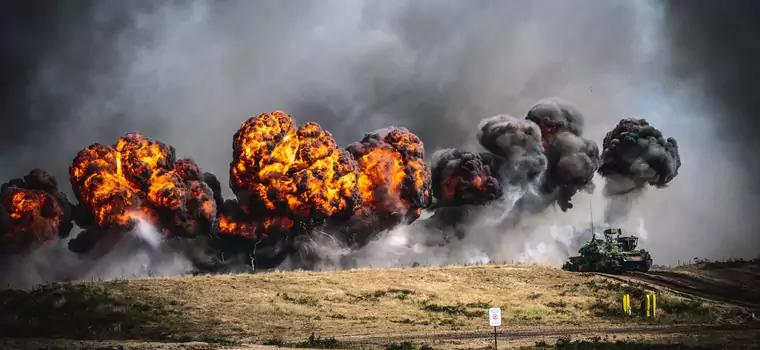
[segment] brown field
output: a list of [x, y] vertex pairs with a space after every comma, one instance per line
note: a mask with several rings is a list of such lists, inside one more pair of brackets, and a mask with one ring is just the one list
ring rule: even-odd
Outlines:
[[[751, 313], [760, 309], [757, 291], [760, 274], [757, 261], [730, 264], [693, 266], [624, 276], [572, 273], [552, 268], [532, 265], [511, 265], [394, 269], [365, 269], [331, 272], [272, 272], [268, 273], [118, 280], [114, 281], [54, 284], [31, 291], [0, 291], [0, 336], [14, 338], [3, 340], [6, 348], [34, 341], [56, 348], [40, 338], [56, 339], [131, 341], [114, 347], [183, 348], [245, 347], [249, 344], [269, 344], [323, 347], [376, 347], [406, 341], [429, 344], [437, 348], [476, 348], [489, 346], [494, 339], [487, 322], [487, 307], [501, 307], [503, 317], [500, 340], [511, 346], [527, 346], [538, 341], [554, 342], [561, 338], [592, 339], [682, 342], [698, 339], [726, 344], [726, 334], [739, 343], [744, 335], [758, 335]], [[653, 292], [658, 294], [658, 317], [648, 319], [636, 314], [644, 295]], [[620, 298], [625, 292], [631, 295], [634, 315], [623, 315]], [[322, 339], [304, 343], [311, 334]], [[85, 341], [74, 347], [89, 347]]]

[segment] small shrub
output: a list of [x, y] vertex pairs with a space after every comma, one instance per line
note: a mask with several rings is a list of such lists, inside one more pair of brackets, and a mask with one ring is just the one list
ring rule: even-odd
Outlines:
[[231, 345], [235, 345], [239, 344], [238, 342], [222, 338], [207, 338], [205, 337], [197, 338], [186, 336], [180, 337], [172, 337], [164, 340], [163, 343], [179, 343], [198, 342], [202, 342], [210, 344]]
[[263, 345], [270, 346], [276, 346], [281, 347], [285, 346], [286, 343], [282, 340], [277, 338], [273, 339], [267, 340], [263, 343]]
[[413, 343], [407, 341], [399, 343], [393, 343], [386, 345], [385, 349], [388, 350], [433, 350], [435, 349], [426, 344], [416, 345]]
[[390, 322], [394, 323], [403, 324], [415, 324], [415, 321], [408, 318], [401, 320], [391, 320]]
[[578, 341], [571, 341], [570, 338], [560, 338], [553, 346], [544, 341], [536, 342], [534, 346], [525, 349], [549, 349], [572, 350], [617, 349], [671, 349], [694, 350], [711, 349], [711, 347], [695, 346], [690, 346], [682, 344], [651, 344], [632, 342], [617, 341], [613, 342], [608, 341], [604, 341], [599, 337], [595, 337], [588, 340]]
[[468, 317], [480, 317], [484, 315], [483, 311], [469, 311], [462, 305], [450, 306], [452, 305], [442, 305], [434, 303], [430, 303], [424, 302], [422, 308], [422, 310], [430, 312], [443, 313], [454, 316], [461, 315]]
[[664, 311], [668, 314], [686, 314], [690, 313], [697, 314], [705, 314], [709, 312], [708, 308], [703, 307], [702, 303], [697, 300], [677, 297], [668, 295], [657, 295], [657, 308]]
[[370, 301], [377, 302], [380, 298], [392, 295], [397, 299], [402, 300], [408, 299], [409, 295], [417, 294], [413, 290], [399, 289], [388, 289], [386, 290], [379, 290], [372, 292], [363, 293], [356, 298], [362, 301]]
[[490, 308], [490, 304], [488, 302], [484, 302], [478, 301], [478, 302], [466, 304], [466, 307], [471, 308], [480, 308], [485, 309]]
[[313, 333], [306, 342], [302, 343], [295, 344], [295, 347], [304, 348], [330, 349], [337, 349], [343, 347], [338, 340], [333, 337], [327, 338], [315, 337]]
[[568, 305], [567, 304], [564, 300], [560, 300], [558, 301], [554, 301], [544, 304], [547, 306], [551, 308], [564, 308]]
[[605, 317], [617, 317], [625, 315], [622, 310], [617, 304], [613, 304], [606, 301], [600, 298], [597, 298], [594, 303], [591, 304], [589, 308], [596, 316]]
[[280, 293], [282, 294], [278, 294], [283, 300], [297, 304], [304, 305], [313, 306], [317, 306], [319, 301], [315, 298], [310, 296], [298, 297], [293, 297], [286, 293]]

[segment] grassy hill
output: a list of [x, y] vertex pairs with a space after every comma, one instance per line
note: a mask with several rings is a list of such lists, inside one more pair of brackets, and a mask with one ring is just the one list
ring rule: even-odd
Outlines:
[[[364, 269], [330, 272], [276, 272], [257, 274], [222, 275], [118, 280], [114, 281], [53, 284], [31, 291], [0, 291], [0, 336], [12, 337], [77, 339], [121, 339], [162, 341], [199, 339], [219, 343], [282, 344], [305, 340], [310, 334], [342, 341], [368, 342], [439, 335], [455, 332], [488, 332], [487, 308], [502, 307], [503, 332], [532, 332], [592, 329], [598, 332], [607, 328], [664, 327], [677, 324], [702, 325], [739, 324], [747, 320], [747, 305], [732, 305], [730, 299], [710, 298], [711, 294], [691, 295], [655, 282], [634, 277], [616, 278], [595, 274], [571, 273], [548, 267], [529, 265], [486, 265], [480, 266], [395, 269]], [[759, 271], [757, 262], [746, 262], [717, 273], [703, 266], [667, 270], [668, 274], [699, 280], [700, 276], [711, 283], [722, 275], [741, 281], [733, 286], [733, 291], [746, 290], [748, 295], [756, 295]], [[658, 292], [658, 316], [654, 319], [622, 314], [621, 295], [629, 293], [635, 313], [645, 293]]]

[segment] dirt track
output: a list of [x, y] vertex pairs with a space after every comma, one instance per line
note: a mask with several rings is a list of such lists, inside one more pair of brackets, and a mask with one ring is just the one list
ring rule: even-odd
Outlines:
[[[574, 339], [587, 338], [594, 336], [623, 336], [627, 335], [644, 336], [659, 336], [676, 335], [689, 336], [693, 334], [707, 335], [712, 334], [728, 335], [730, 333], [745, 333], [760, 334], [760, 323], [749, 326], [714, 326], [696, 325], [674, 326], [646, 326], [602, 328], [549, 329], [537, 331], [501, 331], [497, 332], [498, 343], [508, 347], [516, 342], [529, 343], [548, 338], [570, 337]], [[289, 348], [249, 344], [227, 345], [202, 343], [198, 342], [188, 343], [176, 343], [104, 341], [88, 341], [33, 339], [0, 339], [0, 346], [4, 349], [91, 349], [108, 350], [127, 349], [150, 350], [195, 350], [218, 349], [239, 350], [248, 349], [275, 349], [285, 350]], [[384, 336], [360, 335], [346, 336], [338, 338], [341, 343], [349, 346], [353, 345], [372, 344], [380, 345], [405, 341], [429, 343], [433, 341], [438, 343], [457, 340], [474, 341], [478, 340], [489, 341], [493, 339], [493, 332], [480, 331], [478, 332], [457, 332], [433, 334], [420, 334]]]
[[[506, 340], [527, 339], [550, 336], [577, 336], [596, 333], [615, 334], [635, 333], [640, 334], [658, 334], [691, 333], [721, 332], [732, 331], [760, 330], [760, 323], [751, 327], [745, 326], [718, 326], [696, 325], [672, 326], [646, 326], [603, 328], [550, 329], [538, 331], [523, 331], [519, 332], [509, 331], [497, 331], [497, 339]], [[349, 343], [368, 343], [383, 344], [395, 342], [417, 340], [469, 339], [493, 339], [493, 332], [457, 332], [455, 333], [447, 333], [394, 336], [370, 336], [366, 335], [341, 337], [340, 340]]]
[[760, 311], [760, 296], [753, 290], [745, 291], [733, 285], [727, 285], [724, 283], [711, 283], [705, 279], [696, 278], [683, 273], [677, 273], [669, 271], [651, 271], [646, 273], [636, 272], [630, 272], [624, 275], [614, 275], [602, 273], [596, 273], [597, 275], [622, 282], [632, 284], [637, 284], [649, 289], [660, 290], [665, 290], [671, 293], [687, 297], [696, 297], [711, 301], [744, 308], [754, 312]]

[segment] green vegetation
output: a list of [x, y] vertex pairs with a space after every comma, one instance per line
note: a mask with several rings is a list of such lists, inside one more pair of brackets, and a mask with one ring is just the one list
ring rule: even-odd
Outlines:
[[241, 344], [237, 341], [221, 338], [197, 338], [185, 336], [181, 337], [175, 337], [167, 338], [161, 342], [168, 343], [181, 343], [196, 342], [200, 342], [212, 344], [229, 345], [237, 345]]
[[317, 306], [319, 301], [315, 298], [310, 296], [294, 297], [291, 296], [286, 293], [281, 293], [283, 294], [278, 293], [278, 294], [282, 299], [296, 304], [312, 306]]
[[422, 310], [430, 312], [443, 313], [454, 316], [462, 315], [468, 317], [482, 317], [488, 314], [483, 311], [472, 311], [468, 310], [462, 305], [442, 305], [435, 303], [428, 303], [427, 301], [422, 303]]
[[715, 346], [689, 346], [681, 344], [652, 344], [637, 342], [617, 341], [611, 342], [598, 338], [590, 340], [581, 340], [573, 341], [568, 338], [558, 339], [555, 344], [550, 344], [546, 342], [538, 342], [533, 346], [520, 348], [526, 350], [550, 349], [565, 350], [597, 350], [604, 349], [617, 350], [640, 349], [691, 350], [715, 349]]
[[306, 341], [289, 343], [277, 338], [266, 341], [263, 345], [293, 348], [302, 348], [325, 349], [344, 349], [352, 347], [347, 344], [343, 344], [333, 337], [324, 338], [320, 337], [315, 337], [313, 333]]
[[387, 350], [434, 350], [434, 348], [429, 346], [430, 345], [422, 344], [418, 345], [411, 342], [404, 342], [400, 343], [393, 343], [389, 344], [384, 348]]

